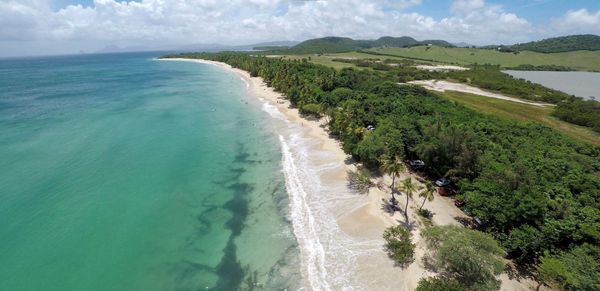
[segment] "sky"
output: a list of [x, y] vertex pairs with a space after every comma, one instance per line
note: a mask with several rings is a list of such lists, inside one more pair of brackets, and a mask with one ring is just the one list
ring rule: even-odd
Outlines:
[[27, 55], [65, 54], [97, 51], [107, 46], [142, 48], [175, 48], [195, 44], [218, 43], [228, 45], [252, 44], [257, 42], [290, 40], [297, 41], [326, 36], [343, 36], [358, 39], [373, 39], [382, 36], [411, 36], [417, 39], [442, 39], [452, 42], [464, 42], [475, 45], [498, 44], [510, 44], [572, 34], [600, 34], [600, 0], [367, 0], [162, 0], [119, 1], [115, 0], [0, 0], [0, 57]]

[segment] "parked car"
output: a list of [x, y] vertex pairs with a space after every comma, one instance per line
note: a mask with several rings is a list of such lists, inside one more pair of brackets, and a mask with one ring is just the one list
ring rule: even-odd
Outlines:
[[408, 164], [413, 170], [417, 170], [422, 168], [426, 165], [425, 164], [422, 160], [409, 160]]
[[455, 200], [454, 204], [455, 204], [456, 207], [461, 207], [465, 205], [466, 204], [465, 201], [459, 200]]
[[478, 217], [474, 217], [474, 219], [473, 220], [477, 227], [480, 227], [485, 225], [485, 222]]
[[448, 180], [444, 178], [439, 178], [441, 179], [437, 179], [434, 183], [436, 186], [440, 187], [444, 187], [449, 186], [451, 182]]

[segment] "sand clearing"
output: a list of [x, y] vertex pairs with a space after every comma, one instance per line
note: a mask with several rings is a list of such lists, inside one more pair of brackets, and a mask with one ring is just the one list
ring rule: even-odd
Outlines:
[[416, 68], [424, 70], [433, 71], [460, 71], [469, 70], [469, 68], [451, 65], [417, 65]]
[[500, 99], [531, 105], [538, 106], [554, 106], [551, 104], [543, 103], [539, 103], [506, 96], [501, 94], [485, 91], [476, 87], [471, 86], [464, 84], [456, 83], [440, 80], [420, 80], [416, 81], [411, 81], [407, 83], [414, 84], [423, 86], [427, 89], [440, 92], [449, 91], [455, 91], [478, 95], [483, 96]]
[[[416, 247], [414, 263], [404, 269], [395, 266], [385, 253], [382, 235], [385, 228], [405, 222], [404, 215], [398, 212], [391, 214], [385, 211], [383, 201], [390, 198], [389, 187], [391, 180], [388, 176], [376, 180], [378, 187], [373, 187], [367, 195], [354, 193], [347, 188], [347, 170], [356, 169], [354, 165], [343, 151], [338, 141], [330, 137], [325, 128], [323, 120], [306, 120], [281, 95], [266, 85], [261, 78], [251, 76], [245, 71], [233, 68], [223, 63], [202, 60], [172, 59], [216, 65], [237, 74], [246, 82], [249, 92], [264, 102], [263, 107], [272, 117], [284, 121], [277, 131], [280, 135], [283, 158], [282, 165], [290, 201], [290, 216], [300, 248], [302, 264], [301, 268], [307, 289], [318, 290], [414, 290], [420, 278], [434, 275], [423, 266], [422, 259], [426, 251], [425, 243], [420, 236], [422, 225], [416, 213], [421, 201], [417, 195], [409, 203], [409, 221], [414, 225], [413, 238]], [[451, 199], [435, 194], [434, 202], [426, 202], [425, 207], [435, 213], [433, 223], [438, 225], [459, 224], [454, 217], [467, 217], [453, 203]], [[511, 280], [503, 274], [503, 290], [534, 290], [536, 282]], [[397, 181], [411, 176], [416, 183], [417, 176], [405, 172]], [[400, 205], [404, 205], [405, 196], [399, 196]]]

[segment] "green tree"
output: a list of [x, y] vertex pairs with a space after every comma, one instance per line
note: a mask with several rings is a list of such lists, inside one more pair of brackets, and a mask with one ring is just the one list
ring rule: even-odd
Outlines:
[[434, 277], [430, 278], [423, 278], [419, 281], [417, 286], [416, 291], [467, 291], [467, 288], [455, 280], [453, 279], [441, 277]]
[[489, 235], [478, 231], [455, 226], [433, 226], [423, 231], [422, 235], [425, 239], [430, 251], [431, 264], [440, 271], [447, 278], [456, 280], [463, 284], [471, 290], [498, 290], [501, 282], [494, 277], [500, 274], [504, 267], [504, 263], [502, 259], [503, 250], [493, 238]]
[[392, 199], [396, 200], [394, 194], [396, 190], [395, 185], [395, 180], [398, 175], [404, 170], [404, 165], [399, 157], [395, 157], [391, 159], [385, 156], [384, 156], [381, 161], [381, 171], [385, 173], [390, 175], [392, 178], [392, 183], [390, 187], [392, 192]]
[[567, 290], [600, 290], [600, 246], [585, 244], [571, 250], [560, 253], [556, 255], [551, 255], [547, 252], [540, 258], [540, 262], [537, 267], [539, 277], [543, 283], [556, 288]]
[[395, 262], [397, 264], [401, 266], [405, 266], [412, 262], [414, 258], [414, 252], [415, 246], [412, 242], [412, 236], [411, 232], [402, 226], [398, 225], [389, 228], [384, 231], [383, 237], [386, 242], [385, 246], [388, 254]]
[[423, 197], [423, 201], [421, 207], [420, 205], [420, 210], [422, 210], [424, 205], [427, 200], [431, 202], [434, 198], [434, 195], [436, 191], [436, 188], [431, 181], [426, 181], [425, 186], [419, 194], [420, 197]]
[[545, 284], [552, 287], [562, 290], [565, 286], [570, 277], [570, 275], [566, 268], [566, 266], [558, 259], [548, 255], [546, 255], [540, 258], [540, 262], [537, 267], [538, 277], [540, 284]]
[[413, 178], [409, 177], [405, 179], [399, 187], [404, 193], [406, 196], [406, 200], [404, 212], [405, 217], [407, 222], [408, 222], [408, 214], [407, 210], [408, 208], [409, 198], [412, 198], [415, 191], [419, 189], [417, 187], [412, 181], [412, 179]]

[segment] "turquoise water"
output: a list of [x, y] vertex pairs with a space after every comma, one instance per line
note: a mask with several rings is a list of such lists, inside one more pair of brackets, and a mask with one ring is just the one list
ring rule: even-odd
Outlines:
[[292, 288], [297, 280], [297, 247], [286, 215], [288, 202], [281, 170], [281, 157], [277, 137], [269, 128], [268, 120], [254, 99], [246, 95], [245, 84], [236, 76], [212, 66], [192, 63], [156, 61], [153, 54], [116, 54], [109, 55], [57, 57], [0, 60], [0, 290], [193, 290], [202, 289], [231, 290], [260, 286], [270, 289]]

